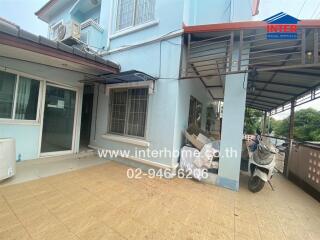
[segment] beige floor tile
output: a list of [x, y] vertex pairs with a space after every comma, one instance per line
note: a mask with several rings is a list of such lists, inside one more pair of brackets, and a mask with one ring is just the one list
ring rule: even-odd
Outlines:
[[13, 228], [14, 228], [19, 225], [20, 225], [20, 223], [17, 217], [11, 212], [11, 213], [4, 215], [3, 214], [0, 218], [0, 232]]
[[49, 211], [45, 208], [44, 207], [40, 207], [37, 205], [29, 205], [22, 209], [14, 209], [14, 211], [19, 220], [24, 224], [28, 224], [28, 223], [33, 221], [38, 218], [42, 218], [40, 217], [43, 216], [50, 215]]
[[29, 240], [31, 239], [29, 235], [25, 229], [22, 225], [17, 225], [14, 227], [4, 231], [0, 231], [0, 240]]
[[112, 240], [125, 240], [120, 234], [110, 228], [105, 226], [102, 222], [98, 222], [78, 233], [77, 236], [82, 240]]
[[41, 239], [71, 239], [91, 240], [114, 239], [199, 239], [227, 239], [289, 240], [294, 239], [319, 240], [320, 212], [319, 203], [314, 200], [292, 184], [281, 177], [277, 176], [273, 180], [276, 188], [274, 192], [267, 188], [257, 194], [253, 194], [248, 191], [246, 185], [242, 183], [240, 191], [236, 193], [220, 188], [188, 180], [178, 179], [169, 180], [144, 178], [140, 180], [127, 180], [126, 175], [127, 166], [111, 162], [107, 164], [58, 175], [22, 184], [0, 187], [0, 239], [27, 239], [31, 237], [35, 240]]
[[261, 240], [286, 240], [284, 233], [283, 234], [282, 230], [277, 230], [269, 231], [265, 229], [260, 229], [260, 232]]
[[83, 214], [69, 218], [63, 221], [63, 223], [72, 233], [77, 234], [82, 231], [98, 223], [100, 221], [95, 217], [85, 213]]
[[65, 226], [61, 224], [57, 224], [51, 228], [49, 228], [44, 231], [39, 232], [32, 235], [33, 240], [77, 240], [78, 238], [78, 237], [69, 231]]
[[30, 234], [32, 237], [37, 236], [41, 233], [44, 232], [49, 231], [50, 229], [55, 227], [55, 226], [60, 224], [60, 223], [53, 215], [49, 213], [45, 213], [45, 214], [40, 215], [33, 219], [28, 220], [24, 223], [23, 223], [27, 230]]
[[61, 221], [63, 221], [69, 218], [82, 214], [86, 210], [79, 204], [75, 203], [71, 203], [63, 201], [61, 201], [60, 205], [52, 209], [50, 209], [50, 212]]
[[216, 225], [212, 225], [212, 227], [208, 228], [208, 230], [207, 235], [208, 239], [223, 240], [234, 240], [234, 231], [228, 228], [226, 228]]

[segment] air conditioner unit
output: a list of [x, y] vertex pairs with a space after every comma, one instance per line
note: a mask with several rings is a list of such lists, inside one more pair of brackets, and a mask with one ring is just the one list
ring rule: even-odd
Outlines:
[[74, 21], [71, 21], [60, 25], [57, 30], [56, 39], [54, 40], [60, 41], [68, 45], [72, 45], [77, 43], [80, 39], [80, 24]]
[[15, 144], [15, 140], [10, 138], [0, 138], [0, 180], [1, 180], [14, 176], [16, 172], [16, 155]]

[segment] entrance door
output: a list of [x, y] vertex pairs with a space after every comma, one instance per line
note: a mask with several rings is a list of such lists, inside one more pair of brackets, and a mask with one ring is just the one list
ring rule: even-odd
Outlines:
[[64, 153], [73, 152], [74, 132], [74, 128], [76, 105], [76, 99], [77, 95], [76, 91], [55, 86], [51, 85], [47, 85], [46, 90], [45, 105], [44, 109], [43, 126], [42, 135], [41, 152], [43, 155], [55, 153]]
[[89, 149], [88, 146], [90, 142], [91, 127], [92, 119], [93, 100], [94, 94], [94, 86], [90, 85], [86, 85], [85, 84], [83, 93], [82, 110], [81, 122], [80, 139], [80, 152], [85, 151]]

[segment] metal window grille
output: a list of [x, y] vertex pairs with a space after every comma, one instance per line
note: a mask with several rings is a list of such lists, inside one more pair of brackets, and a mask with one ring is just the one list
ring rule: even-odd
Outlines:
[[150, 21], [154, 19], [154, 12], [155, 4], [155, 0], [136, 0], [136, 8], [135, 25], [137, 25], [142, 24], [146, 22]]
[[136, 0], [119, 0], [118, 4], [118, 15], [117, 30], [120, 30], [128, 27], [133, 26], [134, 15], [135, 1]]
[[200, 102], [195, 98], [191, 96], [190, 99], [189, 116], [188, 125], [194, 125], [200, 128], [201, 128], [201, 121], [202, 107], [202, 103]]
[[116, 30], [121, 30], [129, 27], [138, 25], [150, 21], [154, 19], [155, 5], [155, 0], [119, 0], [118, 3], [117, 19], [117, 23]]
[[147, 114], [148, 93], [148, 89], [144, 88], [134, 88], [130, 89], [116, 89], [111, 91], [111, 98], [109, 132], [124, 135], [134, 136], [141, 137], [145, 137], [146, 118]]

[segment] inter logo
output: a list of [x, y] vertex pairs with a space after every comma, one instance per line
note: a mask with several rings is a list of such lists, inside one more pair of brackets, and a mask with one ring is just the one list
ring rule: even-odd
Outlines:
[[297, 33], [298, 25], [297, 25], [300, 20], [293, 17], [285, 13], [281, 12], [281, 13], [275, 15], [271, 17], [264, 20], [268, 24], [267, 27], [267, 39], [273, 40], [274, 39], [297, 39]]

